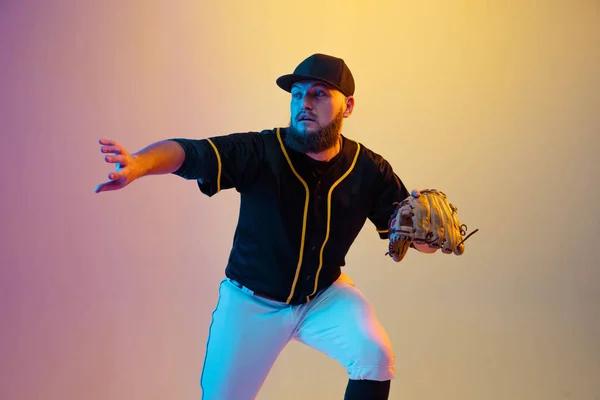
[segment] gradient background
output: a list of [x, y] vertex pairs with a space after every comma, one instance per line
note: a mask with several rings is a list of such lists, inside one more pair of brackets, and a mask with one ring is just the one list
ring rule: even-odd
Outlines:
[[[436, 187], [445, 191], [458, 208], [462, 222], [481, 231], [469, 239], [463, 257], [411, 253], [398, 265], [385, 256], [386, 247], [368, 222], [348, 256], [346, 271], [373, 303], [395, 346], [397, 374], [390, 399], [541, 399], [600, 399], [600, 275], [599, 240], [600, 2], [579, 0], [413, 1], [307, 1], [299, 3], [276, 1], [22, 1], [0, 0], [0, 113], [3, 229], [0, 256], [0, 400], [198, 399], [200, 375], [208, 329], [235, 226], [239, 201], [233, 190], [210, 199], [199, 193], [195, 183], [174, 176], [146, 177], [120, 192], [92, 193], [112, 169], [103, 160], [96, 140], [108, 136], [133, 151], [167, 137], [203, 137], [286, 125], [290, 97], [273, 83], [311, 53], [322, 52], [344, 57], [357, 81], [355, 114], [346, 122], [344, 133], [388, 158], [408, 188]], [[258, 399], [341, 399], [346, 382], [346, 372], [327, 356], [294, 342], [281, 354]]]

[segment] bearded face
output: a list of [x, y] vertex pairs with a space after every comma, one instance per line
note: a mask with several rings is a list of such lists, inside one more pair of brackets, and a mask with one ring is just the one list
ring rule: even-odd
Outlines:
[[343, 122], [343, 110], [340, 110], [329, 123], [324, 126], [319, 125], [317, 116], [307, 111], [302, 111], [295, 116], [290, 118], [289, 128], [284, 138], [286, 145], [295, 150], [302, 153], [319, 153], [327, 150], [333, 147], [339, 142], [341, 134], [341, 130]]

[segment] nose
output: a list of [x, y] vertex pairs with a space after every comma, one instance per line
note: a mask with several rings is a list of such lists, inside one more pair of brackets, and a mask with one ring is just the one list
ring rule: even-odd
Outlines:
[[311, 96], [306, 95], [305, 97], [304, 95], [301, 104], [301, 109], [304, 110], [312, 110], [312, 105]]

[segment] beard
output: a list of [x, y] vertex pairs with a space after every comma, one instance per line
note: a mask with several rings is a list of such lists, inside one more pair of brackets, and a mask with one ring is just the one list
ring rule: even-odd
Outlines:
[[303, 153], [320, 153], [333, 147], [339, 142], [341, 134], [341, 129], [343, 122], [343, 110], [341, 110], [329, 124], [315, 131], [306, 129], [300, 132], [294, 125], [291, 118], [287, 132], [284, 137], [284, 141], [287, 146], [296, 151]]

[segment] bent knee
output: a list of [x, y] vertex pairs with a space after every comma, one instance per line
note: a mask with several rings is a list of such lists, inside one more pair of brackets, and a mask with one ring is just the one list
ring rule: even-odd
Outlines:
[[382, 381], [394, 378], [394, 364], [395, 358], [392, 347], [388, 340], [374, 340], [366, 338], [357, 343], [357, 351], [354, 358], [347, 367], [347, 371], [351, 379], [361, 379], [378, 380]]
[[394, 355], [392, 347], [388, 341], [382, 340], [371, 340], [365, 339], [359, 344], [358, 349], [357, 358], [354, 363], [355, 365], [387, 367], [394, 363]]

